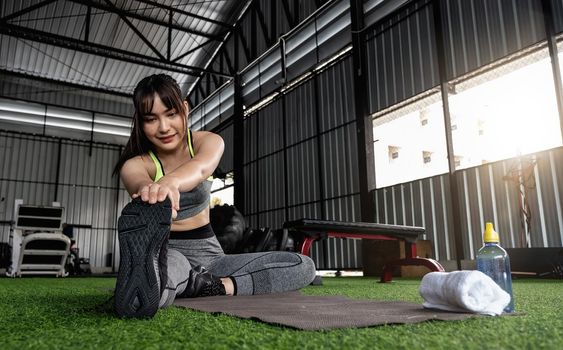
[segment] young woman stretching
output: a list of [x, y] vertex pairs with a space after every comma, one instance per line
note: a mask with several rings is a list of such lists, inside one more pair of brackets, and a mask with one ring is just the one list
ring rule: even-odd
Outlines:
[[270, 252], [230, 255], [225, 255], [210, 225], [209, 204], [211, 183], [208, 179], [219, 163], [224, 147], [221, 137], [210, 132], [188, 130], [187, 125], [188, 106], [181, 96], [181, 90], [174, 79], [164, 73], [143, 78], [135, 89], [133, 97], [135, 111], [131, 136], [113, 172], [120, 174], [123, 183], [133, 200], [123, 209], [118, 225], [121, 260], [117, 279], [114, 305], [117, 315], [124, 317], [152, 317], [159, 308], [171, 305], [175, 298], [220, 295], [245, 295], [273, 293], [299, 289], [311, 283], [315, 275], [315, 266], [310, 258], [293, 252]]

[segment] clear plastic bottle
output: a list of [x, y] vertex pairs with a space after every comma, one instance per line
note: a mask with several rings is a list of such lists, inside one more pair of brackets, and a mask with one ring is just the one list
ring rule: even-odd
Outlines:
[[486, 223], [486, 228], [483, 236], [484, 240], [484, 246], [477, 252], [477, 269], [490, 277], [505, 291], [510, 295], [511, 299], [509, 304], [503, 311], [509, 313], [514, 312], [514, 300], [513, 295], [510, 262], [508, 254], [499, 244], [499, 236], [497, 232], [495, 232], [492, 223]]

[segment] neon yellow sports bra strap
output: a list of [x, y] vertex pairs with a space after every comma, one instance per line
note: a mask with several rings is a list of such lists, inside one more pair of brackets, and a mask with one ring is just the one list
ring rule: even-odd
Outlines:
[[162, 166], [159, 160], [154, 153], [150, 150], [148, 151], [149, 155], [153, 161], [155, 165], [156, 169], [156, 172], [154, 180], [155, 182], [157, 181], [164, 176], [164, 172], [163, 171]]
[[188, 129], [188, 146], [191, 157], [194, 158], [195, 154], [193, 144], [192, 132], [191, 129]]

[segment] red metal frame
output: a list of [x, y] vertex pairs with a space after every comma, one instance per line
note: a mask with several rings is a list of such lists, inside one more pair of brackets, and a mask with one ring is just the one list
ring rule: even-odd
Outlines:
[[390, 262], [385, 265], [383, 269], [383, 273], [381, 277], [380, 282], [392, 282], [392, 275], [394, 267], [399, 266], [407, 266], [411, 265], [420, 266], [424, 266], [432, 271], [436, 271], [443, 272], [444, 268], [436, 260], [427, 258], [420, 258], [417, 257], [413, 258], [408, 258], [395, 260]]
[[[379, 282], [391, 282], [393, 270], [396, 266], [408, 266], [412, 265], [419, 266], [424, 266], [433, 271], [444, 271], [444, 269], [435, 259], [417, 257], [416, 243], [410, 242], [403, 239], [386, 235], [372, 234], [344, 233], [342, 232], [328, 232], [325, 234], [329, 237], [346, 238], [356, 238], [376, 240], [404, 240], [405, 242], [405, 258], [392, 261], [386, 264], [383, 269], [383, 273]], [[310, 256], [310, 250], [314, 241], [322, 237], [320, 234], [316, 236], [308, 236], [300, 243], [299, 250], [302, 255]]]

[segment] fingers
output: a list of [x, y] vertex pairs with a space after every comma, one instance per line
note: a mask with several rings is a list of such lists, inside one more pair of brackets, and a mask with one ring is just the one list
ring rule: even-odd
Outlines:
[[140, 197], [142, 201], [147, 202], [150, 204], [155, 204], [155, 203], [164, 201], [168, 197], [171, 202], [173, 213], [173, 218], [176, 218], [177, 212], [180, 208], [179, 203], [180, 194], [178, 189], [169, 186], [165, 184], [157, 183], [152, 183], [142, 187], [139, 192], [132, 195], [132, 198], [136, 198]]
[[150, 188], [152, 185], [153, 184], [149, 184], [142, 187], [141, 188], [137, 194], [135, 194], [133, 198], [136, 198], [140, 196], [142, 201], [147, 202], [149, 199], [149, 194]]
[[173, 211], [177, 211], [176, 212], [180, 209], [179, 202], [180, 194], [178, 190], [173, 190], [172, 188], [172, 190], [168, 192], [168, 197], [170, 198], [172, 206]]

